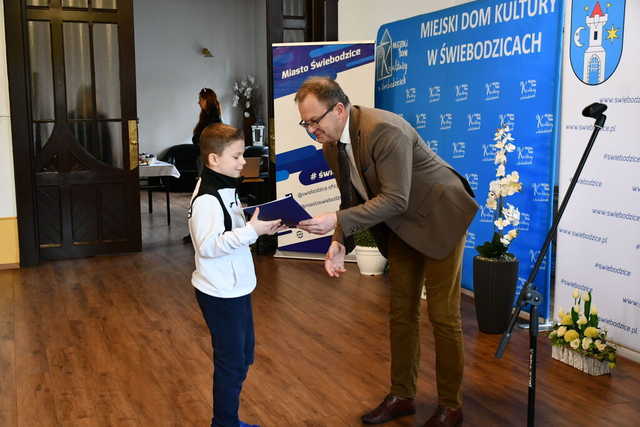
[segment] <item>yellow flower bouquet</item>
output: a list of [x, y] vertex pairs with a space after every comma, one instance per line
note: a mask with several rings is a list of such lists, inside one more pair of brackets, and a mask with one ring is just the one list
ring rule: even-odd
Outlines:
[[562, 349], [564, 353], [569, 350], [602, 363], [607, 363], [610, 370], [616, 366], [616, 348], [607, 342], [607, 332], [598, 327], [599, 320], [597, 308], [592, 303], [591, 292], [581, 292], [575, 288], [572, 294], [573, 304], [570, 311], [566, 312], [560, 307], [558, 317], [549, 336], [554, 347]]

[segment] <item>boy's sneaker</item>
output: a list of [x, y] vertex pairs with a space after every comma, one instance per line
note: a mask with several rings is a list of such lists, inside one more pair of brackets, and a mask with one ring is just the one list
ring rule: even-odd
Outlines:
[[249, 424], [248, 424], [244, 422], [240, 421], [239, 424], [240, 427], [260, 427], [259, 425]]

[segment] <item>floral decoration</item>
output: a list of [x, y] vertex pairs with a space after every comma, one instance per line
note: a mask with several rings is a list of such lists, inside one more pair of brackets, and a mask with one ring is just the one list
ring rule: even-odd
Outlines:
[[233, 88], [234, 96], [232, 106], [243, 109], [243, 117], [248, 118], [255, 114], [255, 108], [257, 101], [256, 99], [258, 86], [254, 76], [249, 75], [244, 79], [239, 82], [235, 80]]
[[491, 241], [486, 242], [476, 248], [481, 257], [496, 259], [515, 259], [515, 256], [507, 252], [511, 243], [518, 235], [518, 228], [520, 217], [520, 211], [513, 204], [504, 202], [505, 198], [514, 195], [522, 189], [522, 184], [519, 180], [519, 172], [513, 171], [507, 175], [506, 171], [507, 155], [515, 150], [514, 139], [510, 132], [510, 128], [506, 125], [496, 130], [494, 137], [495, 156], [494, 163], [497, 167], [496, 172], [496, 179], [490, 182], [485, 206], [494, 212], [493, 219], [494, 234]]
[[566, 312], [560, 307], [557, 319], [549, 335], [552, 345], [565, 346], [588, 357], [608, 362], [610, 368], [614, 368], [616, 364], [616, 348], [607, 342], [607, 332], [599, 327], [598, 310], [592, 303], [591, 292], [581, 292], [575, 288], [572, 294], [573, 304], [570, 311]]

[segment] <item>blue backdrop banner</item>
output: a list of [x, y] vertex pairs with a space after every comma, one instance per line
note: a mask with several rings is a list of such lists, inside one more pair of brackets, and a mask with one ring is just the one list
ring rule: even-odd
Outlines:
[[[555, 179], [557, 120], [561, 59], [562, 2], [558, 0], [532, 0], [504, 1], [478, 1], [384, 25], [378, 30], [376, 50], [376, 79], [375, 102], [376, 107], [399, 113], [415, 127], [429, 146], [468, 179], [482, 208], [472, 223], [468, 234], [463, 269], [463, 288], [472, 289], [472, 265], [476, 246], [491, 238], [493, 233], [493, 212], [485, 206], [489, 184], [496, 176], [494, 133], [500, 125], [509, 125], [517, 149], [507, 155], [506, 172], [519, 171], [523, 191], [506, 199], [521, 210], [519, 234], [509, 249], [520, 261], [518, 292], [529, 274], [552, 221], [553, 190]], [[539, 315], [548, 317], [550, 270], [549, 253], [534, 282], [545, 298]]]

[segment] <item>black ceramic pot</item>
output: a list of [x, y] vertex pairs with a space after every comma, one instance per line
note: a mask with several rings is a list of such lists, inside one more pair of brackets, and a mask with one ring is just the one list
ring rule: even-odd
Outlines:
[[517, 259], [506, 261], [475, 256], [473, 266], [473, 279], [476, 315], [480, 332], [492, 334], [501, 334], [507, 329], [514, 300], [519, 264]]

